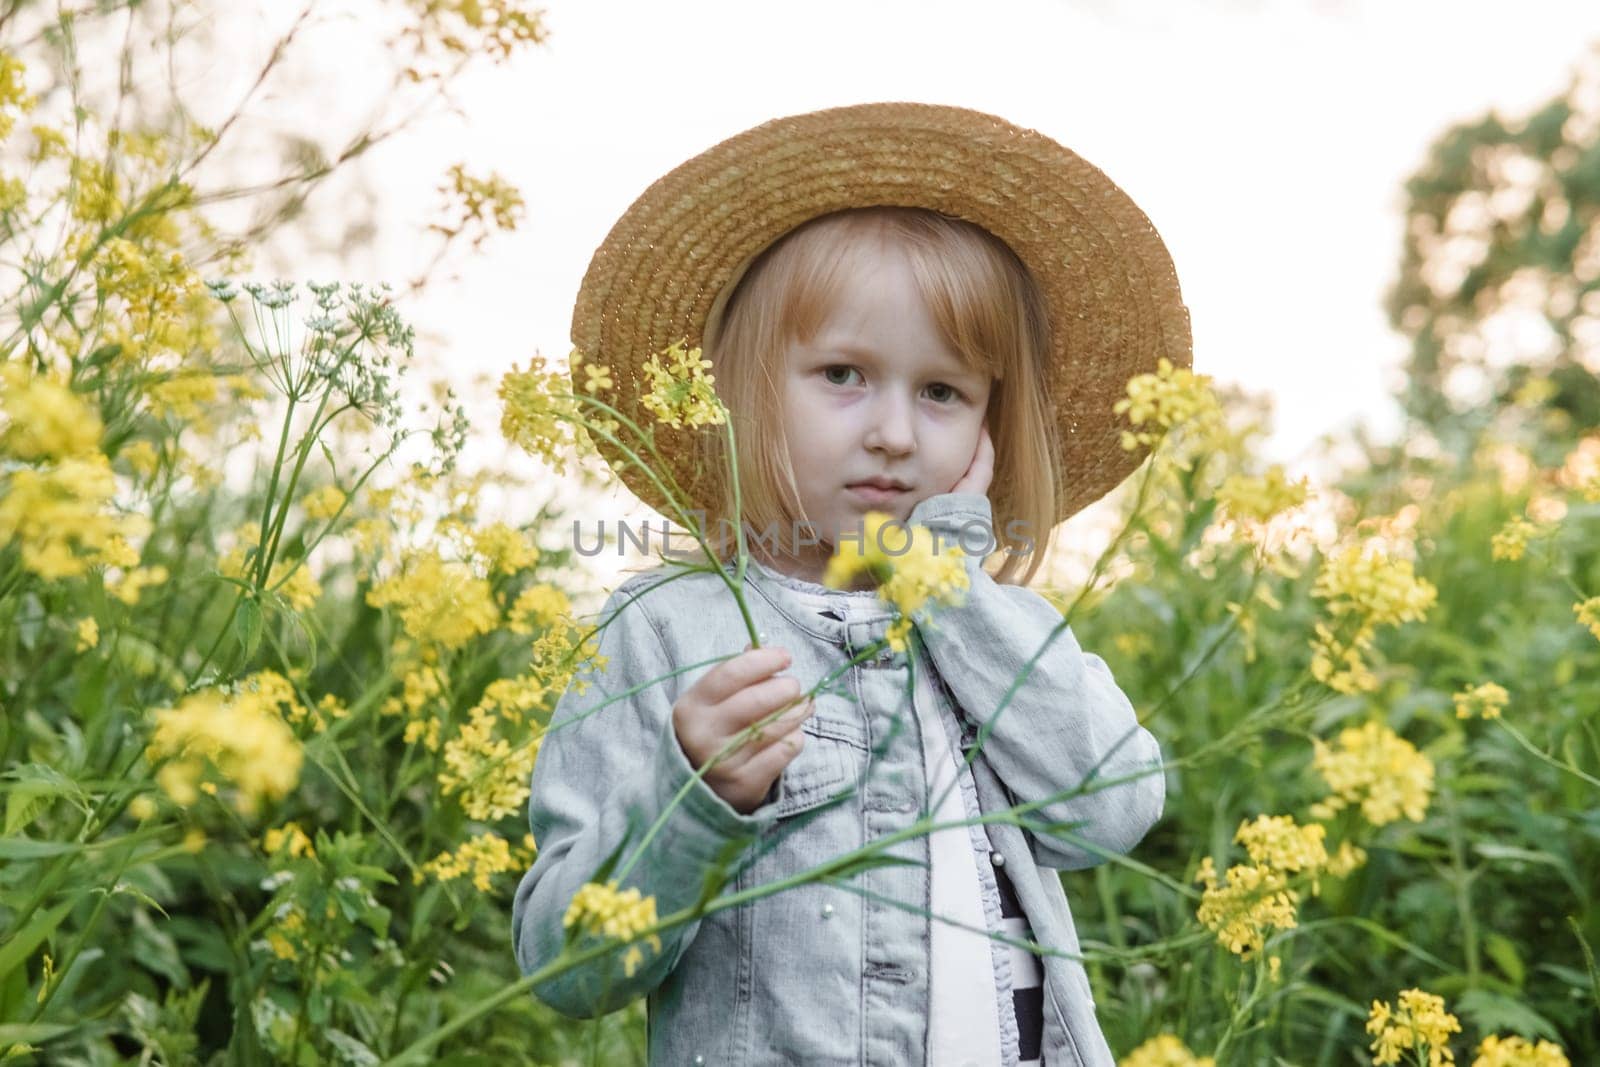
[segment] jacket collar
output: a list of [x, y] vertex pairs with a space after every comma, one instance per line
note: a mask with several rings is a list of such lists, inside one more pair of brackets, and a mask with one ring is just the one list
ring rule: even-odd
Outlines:
[[746, 568], [746, 582], [781, 615], [798, 628], [820, 639], [841, 646], [861, 640], [867, 632], [875, 630], [881, 633], [894, 616], [893, 609], [872, 590], [851, 591], [830, 589], [822, 585], [782, 573], [750, 556]]

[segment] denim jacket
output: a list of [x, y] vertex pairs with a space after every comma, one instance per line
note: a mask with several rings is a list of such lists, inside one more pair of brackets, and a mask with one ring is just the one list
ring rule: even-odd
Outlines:
[[[795, 874], [909, 826], [929, 807], [919, 730], [906, 725], [913, 669], [938, 676], [966, 747], [988, 725], [970, 773], [985, 812], [1057, 797], [1023, 815], [1030, 825], [986, 824], [1039, 944], [1065, 954], [1045, 956], [1043, 1062], [1064, 1067], [1115, 1067], [1096, 1016], [1072, 915], [1057, 870], [1084, 869], [1133, 848], [1161, 815], [1166, 793], [1160, 750], [1100, 657], [1084, 650], [1064, 627], [999, 712], [1008, 690], [1062, 619], [1059, 610], [1032, 589], [994, 582], [973, 547], [992, 527], [989, 499], [981, 493], [945, 493], [921, 500], [908, 519], [961, 546], [970, 585], [962, 604], [937, 609], [909, 653], [884, 652], [851, 668], [816, 698], [803, 745], [754, 812], [739, 813], [698, 779], [619, 884], [655, 898], [660, 917], [696, 904], [708, 869], [730, 857], [738, 870], [721, 892], [741, 892]], [[566, 1016], [594, 1018], [647, 994], [650, 1064], [920, 1065], [927, 1061], [930, 929], [927, 835], [919, 833], [885, 850], [906, 862], [874, 866], [838, 880], [804, 883], [667, 929], [628, 976], [620, 949], [534, 986], [534, 994]], [[583, 694], [570, 689], [557, 704], [531, 776], [530, 825], [539, 852], [515, 893], [511, 931], [519, 969], [529, 975], [559, 954], [567, 904], [626, 837], [625, 857], [694, 773], [672, 729], [672, 704], [713, 662], [746, 647], [749, 632], [722, 579], [665, 565], [629, 578], [605, 602], [600, 650], [610, 661]], [[789, 673], [807, 688], [884, 636], [894, 614], [874, 593], [834, 591], [752, 564], [745, 571], [748, 607], [765, 642], [791, 651]], [[815, 605], [859, 597], [848, 611], [820, 613]], [[642, 686], [640, 692], [585, 715], [608, 697]], [[1015, 1063], [1015, 1030], [1004, 1060]]]

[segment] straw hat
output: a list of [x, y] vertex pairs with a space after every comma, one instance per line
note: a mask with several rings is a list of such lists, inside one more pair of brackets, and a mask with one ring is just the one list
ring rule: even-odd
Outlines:
[[[1132, 375], [1155, 371], [1162, 356], [1181, 369], [1192, 365], [1189, 317], [1167, 249], [1141, 209], [1099, 169], [1047, 136], [974, 109], [885, 101], [776, 118], [718, 143], [657, 180], [622, 214], [591, 260], [576, 301], [570, 339], [585, 361], [610, 365], [615, 388], [609, 400], [644, 427], [654, 421], [640, 401], [649, 388], [642, 364], [676, 341], [694, 349], [753, 259], [790, 230], [815, 217], [851, 207], [894, 205], [931, 209], [975, 223], [1006, 242], [1031, 272], [1047, 301], [1054, 355], [1045, 385], [1059, 424], [1058, 522], [1105, 495], [1135, 469], [1148, 450], [1124, 451], [1119, 442], [1127, 420], [1111, 410]], [[655, 426], [656, 445], [691, 505], [715, 515], [725, 472], [696, 468], [695, 434], [722, 430]], [[599, 450], [633, 493], [662, 514], [674, 514], [650, 480], [602, 441]]]

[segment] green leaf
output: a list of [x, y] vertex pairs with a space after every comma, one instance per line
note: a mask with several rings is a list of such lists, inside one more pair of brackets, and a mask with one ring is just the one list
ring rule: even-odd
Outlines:
[[0, 947], [0, 979], [4, 978], [14, 969], [22, 965], [38, 945], [45, 941], [72, 909], [74, 900], [67, 900], [45, 912], [35, 915], [29, 924]]
[[1560, 1033], [1550, 1021], [1519, 999], [1481, 989], [1471, 989], [1462, 993], [1456, 1000], [1457, 1015], [1465, 1016], [1481, 1032], [1514, 1032], [1526, 1037], [1540, 1037], [1560, 1042]]
[[27, 1024], [0, 1024], [0, 1048], [7, 1045], [47, 1041], [71, 1030], [71, 1024], [45, 1023], [31, 1023]]
[[1526, 975], [1526, 970], [1514, 945], [1510, 940], [1498, 933], [1490, 932], [1485, 939], [1485, 950], [1509, 980], [1519, 988], [1523, 986]]
[[48, 786], [37, 783], [11, 788], [6, 799], [4, 833], [8, 836], [27, 826], [43, 811], [48, 808], [55, 794]]
[[249, 663], [260, 645], [262, 626], [262, 611], [259, 602], [252, 597], [246, 597], [240, 603], [240, 608], [236, 615], [233, 628], [235, 638], [243, 651], [243, 660]]
[[34, 859], [83, 851], [83, 845], [73, 842], [40, 841], [22, 837], [0, 837], [0, 859]]

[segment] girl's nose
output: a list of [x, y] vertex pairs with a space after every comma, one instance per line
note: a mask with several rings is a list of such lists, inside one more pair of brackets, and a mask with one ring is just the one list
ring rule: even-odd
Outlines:
[[904, 398], [887, 393], [882, 395], [872, 414], [872, 424], [865, 439], [867, 447], [896, 454], [910, 453], [915, 447], [915, 431], [913, 405]]

